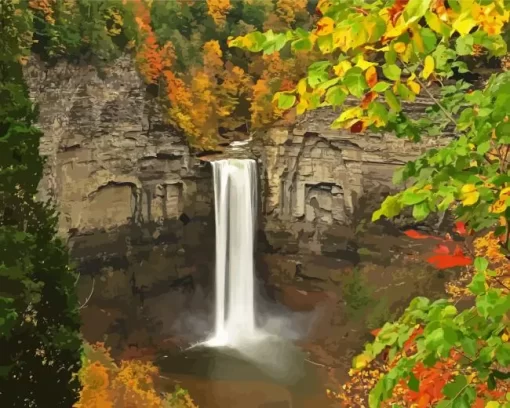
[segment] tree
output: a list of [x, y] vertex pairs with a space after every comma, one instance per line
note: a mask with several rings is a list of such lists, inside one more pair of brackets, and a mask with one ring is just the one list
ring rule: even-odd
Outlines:
[[79, 318], [76, 298], [74, 291], [75, 273], [70, 269], [67, 251], [63, 243], [55, 237], [56, 229], [56, 216], [50, 205], [36, 200], [37, 187], [42, 175], [43, 161], [38, 151], [41, 132], [33, 126], [38, 114], [28, 98], [28, 90], [23, 80], [22, 64], [27, 58], [31, 43], [31, 20], [24, 3], [20, 3], [15, 9], [13, 2], [2, 0], [0, 4], [0, 96], [2, 102], [0, 109], [0, 365], [0, 405], [7, 407], [70, 407], [77, 397], [80, 386], [75, 374], [79, 369], [81, 344], [79, 333]]
[[[230, 46], [270, 54], [290, 46], [293, 51], [320, 51], [322, 59], [308, 66], [308, 75], [300, 80], [296, 87], [276, 94], [273, 101], [281, 109], [296, 109], [297, 113], [328, 106], [342, 109], [332, 126], [356, 133], [368, 131], [387, 131], [414, 141], [430, 137], [444, 137], [445, 147], [430, 150], [395, 173], [394, 182], [410, 181], [410, 187], [385, 199], [380, 209], [373, 214], [374, 222], [383, 217], [392, 218], [409, 206], [415, 219], [423, 220], [433, 211], [454, 211], [464, 236], [486, 229], [493, 229], [485, 244], [477, 240], [479, 247], [493, 247], [492, 252], [478, 250], [471, 256], [469, 246], [449, 248], [442, 242], [429, 261], [438, 268], [465, 266], [471, 281], [463, 293], [472, 299], [474, 306], [459, 311], [453, 298], [432, 302], [425, 298], [416, 298], [396, 322], [385, 324], [376, 337], [354, 361], [354, 373], [373, 364], [383, 354], [386, 360], [369, 398], [369, 407], [415, 404], [420, 407], [510, 406], [503, 392], [482, 392], [478, 384], [485, 383], [485, 390], [507, 390], [510, 355], [509, 331], [510, 291], [507, 284], [510, 273], [509, 250], [510, 189], [509, 156], [510, 73], [497, 70], [490, 77], [475, 81], [468, 74], [487, 59], [493, 61], [507, 54], [505, 26], [509, 19], [510, 5], [500, 0], [385, 0], [368, 2], [357, 0], [320, 0], [317, 10], [321, 17], [314, 29], [309, 31], [298, 29], [276, 34], [272, 32], [253, 32], [232, 40]], [[431, 106], [419, 117], [409, 115], [404, 106], [419, 98], [427, 98]], [[408, 235], [419, 239], [427, 238], [412, 230]], [[450, 371], [447, 377], [433, 377], [442, 370]], [[403, 389], [408, 398], [394, 400]], [[429, 385], [433, 385], [433, 394], [424, 391]], [[407, 390], [417, 394], [412, 398]]]

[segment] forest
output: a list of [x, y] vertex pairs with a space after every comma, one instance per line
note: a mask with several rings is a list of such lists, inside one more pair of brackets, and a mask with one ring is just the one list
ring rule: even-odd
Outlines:
[[[348, 382], [324, 389], [333, 406], [356, 407], [510, 408], [510, 59], [508, 55], [510, 4], [505, 0], [172, 0], [0, 0], [0, 407], [196, 407], [193, 396], [183, 389], [165, 394], [158, 389], [159, 368], [152, 362], [135, 359], [115, 360], [104, 343], [88, 344], [80, 333], [80, 306], [74, 284], [79, 277], [64, 241], [57, 235], [58, 211], [53, 202], [43, 202], [36, 197], [46, 161], [38, 152], [42, 132], [37, 125], [39, 111], [30, 94], [23, 72], [35, 57], [51, 67], [63, 60], [73, 64], [91, 64], [99, 70], [123, 55], [131, 56], [148, 95], [163, 109], [165, 121], [185, 137], [195, 154], [221, 152], [230, 142], [262, 138], [271, 126], [291, 126], [310, 111], [329, 108], [336, 113], [330, 128], [362, 138], [368, 133], [390, 133], [414, 143], [443, 138], [442, 148], [431, 148], [393, 173], [393, 182], [400, 190], [387, 196], [370, 220], [376, 224], [406, 213], [419, 223], [434, 217], [452, 217], [453, 230], [437, 235], [410, 228], [403, 232], [408, 238], [435, 242], [426, 262], [438, 270], [458, 269], [459, 276], [447, 284], [444, 298], [436, 300], [416, 296], [400, 316], [372, 332], [372, 338], [353, 360]], [[427, 101], [426, 109], [417, 115], [405, 107]]]

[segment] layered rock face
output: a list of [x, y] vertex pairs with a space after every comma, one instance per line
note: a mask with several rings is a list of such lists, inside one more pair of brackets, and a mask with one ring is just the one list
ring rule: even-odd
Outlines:
[[107, 334], [118, 336], [119, 326], [124, 333], [135, 333], [138, 329], [147, 330], [147, 324], [162, 328], [186, 299], [171, 288], [192, 289], [200, 278], [207, 279], [213, 269], [214, 253], [214, 221], [211, 209], [212, 186], [210, 168], [192, 156], [184, 138], [163, 122], [157, 103], [149, 97], [130, 59], [121, 58], [101, 71], [89, 65], [79, 66], [62, 62], [51, 68], [35, 60], [26, 68], [26, 75], [32, 94], [40, 109], [40, 126], [45, 133], [39, 150], [47, 159], [45, 173], [40, 187], [41, 199], [53, 199], [60, 213], [59, 234], [67, 239], [80, 272], [79, 291], [83, 304], [94, 289], [88, 304], [83, 309], [85, 333], [93, 340], [101, 340]]
[[[160, 344], [174, 334], [202, 336], [211, 323], [214, 261], [214, 218], [211, 168], [191, 154], [184, 137], [164, 122], [156, 100], [149, 97], [130, 60], [122, 57], [101, 71], [90, 65], [75, 65], [62, 62], [51, 68], [33, 59], [25, 70], [33, 98], [40, 106], [40, 125], [45, 134], [40, 151], [47, 159], [44, 179], [41, 184], [41, 198], [54, 200], [60, 213], [59, 234], [67, 239], [80, 272], [79, 287], [85, 335], [90, 341], [105, 340], [113, 346]], [[326, 324], [318, 323], [318, 327], [345, 324], [342, 299], [346, 298], [345, 283], [351, 267], [367, 261], [388, 266], [395, 261], [407, 244], [365, 232], [366, 217], [392, 188], [391, 179], [394, 169], [419, 154], [435, 142], [419, 145], [387, 135], [356, 135], [328, 128], [336, 113], [329, 111], [316, 111], [305, 116], [291, 129], [274, 127], [261, 141], [255, 141], [251, 147], [260, 164], [261, 194], [260, 231], [256, 257], [259, 275], [268, 285], [266, 294], [293, 309], [309, 311], [319, 304], [327, 304]], [[376, 295], [405, 303], [418, 279], [414, 276], [403, 285], [404, 278], [383, 272], [384, 279], [375, 279], [383, 291]], [[325, 296], [310, 296], [310, 291], [327, 291]], [[418, 99], [412, 109], [422, 109], [425, 102]], [[336, 334], [342, 339], [345, 334], [345, 330]], [[332, 336], [325, 329], [323, 336]]]

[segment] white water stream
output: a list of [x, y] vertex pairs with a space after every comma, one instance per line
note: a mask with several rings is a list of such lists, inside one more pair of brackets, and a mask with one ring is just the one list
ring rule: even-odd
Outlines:
[[257, 204], [257, 169], [255, 160], [224, 159], [212, 162], [214, 179], [215, 216], [216, 234], [216, 261], [215, 272], [216, 308], [215, 331], [213, 337], [206, 342], [207, 345], [237, 347], [248, 341], [253, 340], [257, 333], [255, 318], [254, 293], [254, 261], [253, 257]]

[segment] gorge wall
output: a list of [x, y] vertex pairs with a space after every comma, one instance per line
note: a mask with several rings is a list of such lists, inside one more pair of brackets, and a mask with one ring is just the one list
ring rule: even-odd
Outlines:
[[[44, 180], [41, 184], [41, 198], [54, 200], [60, 213], [59, 232], [67, 241], [80, 272], [79, 293], [83, 306], [84, 334], [90, 341], [105, 340], [112, 346], [160, 344], [173, 335], [202, 335], [212, 311], [212, 282], [214, 267], [214, 222], [211, 166], [193, 156], [183, 136], [164, 122], [156, 101], [148, 95], [129, 58], [123, 57], [101, 70], [89, 65], [74, 65], [63, 61], [50, 68], [34, 58], [25, 69], [32, 96], [40, 108], [40, 126], [44, 132], [40, 153], [47, 158]], [[335, 112], [317, 111], [303, 117], [292, 129], [275, 128], [251, 145], [260, 165], [262, 203], [257, 259], [259, 273], [268, 286], [268, 295], [291, 307], [309, 311], [326, 298], [336, 305], [342, 296], [343, 280], [351, 267], [365, 260], [387, 265], [400, 256], [405, 245], [379, 232], [366, 234], [366, 218], [391, 189], [391, 176], [396, 167], [415, 157], [436, 141], [419, 145], [387, 135], [366, 134], [362, 136], [328, 128]], [[420, 277], [404, 283], [382, 272], [380, 286], [393, 287], [408, 297]], [[328, 296], [312, 301], [302, 295], [316, 290], [327, 291]], [[422, 109], [426, 101], [417, 100], [412, 109]], [[334, 311], [326, 319], [335, 319]]]

